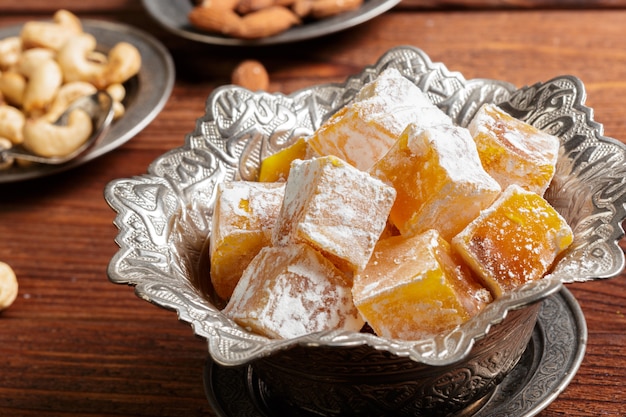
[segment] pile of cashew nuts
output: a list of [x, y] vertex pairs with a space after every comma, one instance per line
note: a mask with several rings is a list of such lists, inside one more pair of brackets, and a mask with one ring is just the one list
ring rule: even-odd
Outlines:
[[[84, 31], [81, 22], [77, 16], [66, 10], [58, 10], [51, 21], [30, 21], [24, 24], [19, 35], [0, 40], [0, 149], [21, 145], [34, 154], [50, 157], [68, 155], [86, 141], [92, 131], [91, 118], [82, 110], [74, 110], [69, 117], [67, 125], [59, 126], [53, 124], [75, 99], [92, 94], [99, 90], [106, 90], [114, 100], [115, 118], [121, 117], [125, 111], [123, 103], [126, 93], [124, 83], [139, 72], [141, 64], [141, 56], [136, 47], [126, 42], [119, 42], [106, 53], [96, 51], [97, 41], [94, 36]], [[0, 168], [5, 168], [14, 162], [6, 161]], [[26, 163], [18, 159], [16, 163]]]

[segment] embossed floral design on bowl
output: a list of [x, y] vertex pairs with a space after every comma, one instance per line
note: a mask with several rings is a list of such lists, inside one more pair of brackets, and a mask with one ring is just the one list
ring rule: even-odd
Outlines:
[[[317, 415], [446, 415], [464, 410], [486, 397], [516, 364], [528, 343], [542, 300], [560, 290], [563, 284], [617, 276], [624, 268], [624, 254], [617, 243], [623, 235], [622, 222], [626, 216], [626, 147], [616, 140], [603, 136], [602, 126], [593, 120], [592, 110], [584, 106], [585, 94], [583, 83], [573, 76], [564, 76], [519, 89], [506, 82], [482, 79], [465, 80], [461, 74], [449, 71], [442, 63], [433, 63], [420, 49], [406, 46], [390, 49], [378, 62], [340, 84], [317, 85], [288, 95], [251, 92], [231, 85], [216, 90], [206, 101], [206, 115], [198, 120], [194, 131], [186, 136], [184, 145], [157, 158], [143, 176], [112, 181], [106, 186], [105, 199], [117, 213], [115, 223], [120, 230], [116, 240], [120, 248], [109, 264], [108, 275], [114, 283], [134, 285], [138, 297], [178, 313], [178, 318], [191, 324], [195, 334], [206, 338], [211, 359], [224, 366], [251, 365], [260, 376], [268, 390]], [[313, 132], [324, 119], [350, 101], [359, 90], [387, 67], [395, 67], [428, 94], [431, 100], [461, 125], [466, 125], [482, 102], [498, 103], [513, 115], [560, 137], [562, 144], [556, 175], [546, 197], [569, 222], [575, 233], [575, 242], [545, 279], [529, 284], [496, 300], [475, 318], [448, 333], [420, 341], [389, 340], [367, 333], [336, 331], [317, 333], [290, 340], [272, 340], [246, 331], [220, 313], [221, 302], [213, 296], [206, 275], [208, 270], [205, 245], [210, 229], [214, 191], [218, 182], [234, 179], [255, 180], [261, 159], [287, 145], [295, 137]]]

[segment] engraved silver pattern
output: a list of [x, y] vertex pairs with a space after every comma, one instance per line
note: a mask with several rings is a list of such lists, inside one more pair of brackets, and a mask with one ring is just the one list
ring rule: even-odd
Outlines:
[[[195, 333], [206, 338], [211, 359], [222, 365], [239, 365], [299, 348], [352, 348], [362, 346], [426, 366], [446, 366], [467, 359], [478, 341], [483, 345], [490, 343], [492, 327], [504, 321], [512, 311], [522, 309], [521, 319], [536, 316], [536, 309], [527, 307], [559, 291], [563, 283], [614, 277], [624, 268], [624, 255], [617, 242], [624, 233], [621, 224], [625, 217], [626, 189], [626, 148], [618, 141], [602, 136], [602, 126], [593, 121], [591, 110], [584, 106], [585, 92], [581, 80], [567, 76], [519, 89], [506, 82], [479, 79], [465, 80], [460, 73], [450, 72], [442, 63], [434, 63], [420, 50], [410, 47], [398, 47], [387, 52], [378, 62], [342, 83], [314, 86], [289, 95], [256, 93], [235, 86], [226, 86], [216, 90], [207, 100], [205, 116], [197, 120], [195, 130], [186, 136], [185, 144], [163, 155], [151, 164], [145, 176], [112, 181], [105, 189], [106, 200], [117, 213], [115, 223], [120, 230], [116, 240], [120, 248], [109, 264], [108, 274], [112, 282], [133, 285], [140, 298], [177, 312], [180, 319], [190, 323]], [[493, 302], [475, 318], [446, 334], [419, 341], [391, 340], [364, 333], [334, 331], [313, 334], [290, 340], [271, 340], [246, 331], [220, 313], [220, 302], [211, 296], [202, 280], [202, 253], [210, 228], [214, 189], [217, 183], [234, 179], [255, 180], [261, 159], [285, 146], [295, 137], [312, 133], [327, 117], [350, 101], [364, 84], [372, 80], [386, 67], [394, 67], [426, 92], [431, 99], [460, 125], [466, 125], [481, 104], [487, 102], [499, 103], [515, 116], [559, 136], [563, 142], [556, 175], [547, 197], [572, 225], [576, 236], [572, 248], [545, 279], [531, 283]], [[516, 345], [507, 346], [518, 356], [510, 363], [493, 358], [497, 368], [490, 377], [480, 377], [459, 383], [445, 401], [462, 396], [465, 404], [486, 390], [479, 387], [497, 383], [521, 355], [530, 335], [531, 327]], [[453, 370], [446, 378], [455, 379], [475, 364]]]
[[[583, 314], [575, 299], [567, 289], [563, 288], [559, 293], [547, 298], [542, 302], [540, 311], [531, 340], [516, 366], [497, 387], [494, 392], [454, 416], [459, 417], [527, 417], [534, 416], [547, 407], [568, 385], [574, 377], [584, 357], [587, 335], [587, 329]], [[218, 417], [245, 417], [278, 416], [304, 417], [310, 415], [307, 410], [290, 407], [287, 411], [284, 399], [273, 397], [251, 366], [231, 367], [223, 367], [215, 364], [209, 358], [205, 366], [204, 380], [207, 397]]]

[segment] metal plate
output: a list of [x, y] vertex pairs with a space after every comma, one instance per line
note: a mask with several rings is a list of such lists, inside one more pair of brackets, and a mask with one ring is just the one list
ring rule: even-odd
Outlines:
[[[173, 88], [175, 73], [173, 61], [167, 49], [158, 41], [149, 34], [124, 24], [82, 19], [83, 30], [94, 35], [98, 43], [98, 50], [105, 52], [119, 42], [123, 41], [131, 43], [138, 48], [142, 58], [142, 64], [139, 74], [126, 82], [127, 96], [125, 100], [126, 112], [121, 118], [114, 122], [99, 143], [81, 157], [63, 165], [53, 166], [36, 164], [25, 167], [15, 166], [6, 170], [0, 170], [0, 183], [14, 182], [41, 177], [67, 170], [85, 163], [122, 145], [146, 127], [159, 113], [167, 101]], [[22, 24], [0, 29], [0, 39], [19, 34]]]
[[233, 46], [268, 45], [287, 43], [309, 39], [331, 34], [355, 26], [371, 19], [383, 13], [398, 4], [401, 0], [365, 0], [363, 5], [359, 9], [317, 21], [308, 22], [290, 29], [278, 35], [255, 40], [243, 40], [200, 31], [190, 24], [187, 17], [193, 6], [192, 0], [143, 0], [143, 5], [152, 17], [164, 27], [173, 33], [184, 38], [209, 44]]
[[[457, 417], [506, 417], [510, 416], [527, 417], [534, 416], [547, 407], [568, 385], [576, 373], [583, 359], [587, 340], [587, 328], [583, 314], [576, 300], [567, 289], [563, 289], [558, 293], [544, 300], [531, 341], [516, 367], [507, 376], [491, 395], [471, 410], [466, 410]], [[294, 417], [312, 417], [304, 410], [286, 409], [279, 399], [267, 397], [263, 385], [250, 366], [236, 367], [222, 367], [208, 359], [204, 371], [204, 381], [207, 398], [218, 417], [267, 417], [287, 415]]]

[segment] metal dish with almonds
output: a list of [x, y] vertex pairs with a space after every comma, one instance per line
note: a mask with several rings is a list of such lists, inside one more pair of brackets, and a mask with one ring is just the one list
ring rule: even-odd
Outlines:
[[[449, 71], [442, 63], [433, 63], [424, 52], [412, 47], [397, 47], [384, 54], [378, 61], [340, 84], [317, 85], [288, 95], [256, 93], [231, 85], [218, 89], [206, 101], [206, 112], [180, 148], [173, 149], [153, 162], [144, 176], [113, 181], [106, 187], [105, 198], [117, 214], [115, 223], [120, 230], [116, 240], [120, 248], [109, 264], [108, 275], [113, 283], [134, 285], [138, 297], [177, 312], [179, 318], [191, 324], [195, 333], [207, 339], [209, 355], [220, 366], [251, 366], [270, 394], [284, 399], [293, 407], [309, 410], [313, 415], [404, 416], [447, 415], [469, 409], [490, 394], [518, 362], [530, 339], [543, 300], [561, 290], [564, 283], [589, 281], [617, 276], [624, 268], [624, 255], [617, 242], [623, 235], [622, 222], [626, 216], [626, 147], [618, 141], [603, 136], [602, 127], [592, 119], [592, 110], [584, 106], [585, 92], [581, 80], [567, 75], [519, 89], [506, 82], [482, 79], [465, 80], [461, 74]], [[388, 67], [394, 67], [428, 94], [432, 101], [461, 125], [466, 125], [482, 102], [498, 103], [514, 116], [558, 136], [562, 143], [556, 174], [546, 197], [574, 228], [575, 241], [548, 276], [497, 299], [473, 319], [447, 333], [429, 339], [410, 341], [390, 340], [366, 333], [333, 331], [306, 335], [297, 339], [273, 340], [248, 332], [223, 315], [207, 281], [206, 247], [216, 183], [234, 179], [255, 180], [261, 159], [289, 144], [292, 138], [313, 132], [327, 117], [350, 101], [362, 86]]]
[[401, 0], [365, 0], [362, 6], [355, 10], [342, 13], [338, 15], [292, 27], [284, 32], [275, 35], [257, 39], [240, 39], [221, 35], [200, 30], [192, 26], [189, 21], [188, 16], [194, 5], [192, 0], [143, 0], [143, 5], [150, 15], [167, 30], [183, 38], [207, 44], [236, 47], [237, 46], [250, 46], [275, 45], [296, 42], [328, 35], [359, 25], [389, 10], [398, 4]]

